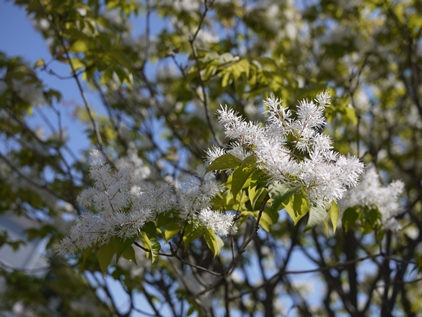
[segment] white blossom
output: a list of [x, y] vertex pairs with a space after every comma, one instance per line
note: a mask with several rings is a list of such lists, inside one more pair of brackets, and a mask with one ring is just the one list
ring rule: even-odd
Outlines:
[[[340, 155], [332, 149], [332, 144], [330, 138], [321, 132], [326, 122], [323, 114], [324, 108], [330, 105], [331, 99], [328, 92], [324, 92], [317, 95], [314, 101], [302, 100], [298, 102], [296, 113], [281, 106], [281, 101], [272, 96], [264, 101], [266, 121], [265, 125], [245, 121], [226, 106], [218, 110], [219, 120], [224, 126], [226, 137], [236, 141], [236, 148], [245, 151], [247, 147], [249, 152], [240, 156], [245, 157], [252, 154], [256, 156], [261, 168], [269, 173], [272, 179], [281, 181], [291, 186], [304, 186], [312, 203], [319, 205], [323, 205], [333, 200], [337, 201], [343, 197], [347, 189], [357, 185], [359, 176], [363, 170], [363, 165], [356, 157]], [[217, 152], [214, 148], [212, 152], [214, 158]]]
[[394, 217], [403, 211], [397, 200], [404, 190], [404, 184], [400, 181], [394, 181], [386, 187], [383, 186], [380, 181], [379, 176], [374, 167], [370, 167], [365, 173], [360, 183], [357, 187], [350, 189], [345, 197], [339, 202], [339, 206], [343, 211], [347, 208], [360, 205], [367, 206], [376, 205], [381, 215], [381, 221], [385, 228], [394, 231], [400, 230], [401, 226], [397, 220]]
[[[61, 242], [58, 248], [60, 254], [77, 252], [95, 245], [99, 245], [107, 243], [111, 237], [116, 236], [126, 239], [137, 235], [141, 227], [147, 222], [154, 219], [155, 214], [151, 211], [159, 209], [153, 202], [158, 203], [138, 187], [133, 186], [133, 178], [138, 179], [139, 166], [143, 166], [140, 162], [132, 157], [132, 166], [121, 161], [119, 162], [120, 168], [113, 172], [111, 168], [105, 161], [102, 153], [97, 150], [92, 150], [90, 158], [90, 176], [94, 182], [94, 186], [83, 190], [78, 198], [78, 203], [87, 210], [77, 221], [70, 230], [70, 235]], [[146, 196], [150, 199], [140, 200]]]
[[162, 181], [147, 181], [146, 178], [151, 172], [137, 156], [134, 151], [130, 151], [128, 157], [118, 160], [115, 172], [105, 161], [102, 153], [96, 150], [91, 152], [90, 163], [90, 176], [94, 182], [94, 186], [83, 190], [78, 198], [78, 203], [87, 210], [76, 222], [71, 229], [68, 237], [62, 240], [58, 248], [59, 254], [76, 253], [87, 248], [108, 243], [112, 237], [118, 237], [124, 239], [129, 239], [137, 236], [147, 222], [154, 221], [159, 214], [170, 211], [179, 210], [178, 216], [183, 221], [193, 221], [199, 226], [213, 230], [216, 234], [227, 235], [233, 225], [233, 216], [209, 210], [210, 201], [221, 189], [221, 185], [217, 182], [212, 174], [205, 174], [205, 166], [200, 167], [196, 173], [203, 176], [191, 175], [184, 175], [176, 185]]
[[[203, 166], [199, 168], [197, 175], [190, 174], [188, 175], [182, 175], [177, 189], [179, 204], [178, 208], [181, 210], [181, 219], [198, 219], [195, 215], [203, 209], [209, 207], [211, 198], [215, 196], [221, 189], [221, 184], [216, 181], [213, 174], [205, 174], [205, 168]], [[206, 227], [210, 227], [206, 224], [201, 224]]]
[[13, 84], [13, 88], [16, 94], [22, 99], [27, 102], [29, 102], [34, 105], [40, 105], [42, 104], [44, 100], [42, 88], [41, 83], [37, 82], [32, 82], [29, 80], [22, 80], [14, 79], [12, 80]]
[[241, 142], [234, 142], [230, 144], [230, 149], [227, 150], [227, 153], [232, 155], [242, 160], [246, 158], [249, 154], [248, 152], [243, 146]]
[[144, 180], [151, 175], [151, 171], [149, 167], [145, 165], [143, 161], [138, 156], [137, 151], [134, 144], [130, 142], [129, 146], [128, 151], [126, 156], [119, 159], [116, 164], [118, 168], [129, 168], [131, 172], [130, 175], [131, 185], [135, 185]]
[[206, 150], [206, 163], [209, 164], [213, 162], [214, 160], [223, 155], [226, 154], [225, 150], [222, 148], [218, 147], [214, 145], [210, 148]]
[[224, 236], [228, 235], [229, 233], [233, 233], [234, 227], [233, 228], [234, 220], [234, 214], [225, 214], [220, 212], [214, 211], [209, 208], [204, 208], [206, 209], [201, 210], [198, 216], [198, 221], [206, 227], [212, 230], [217, 234]]

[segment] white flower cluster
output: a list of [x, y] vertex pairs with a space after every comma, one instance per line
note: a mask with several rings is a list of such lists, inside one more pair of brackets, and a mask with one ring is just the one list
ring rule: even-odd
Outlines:
[[363, 170], [363, 164], [355, 157], [343, 156], [333, 150], [330, 138], [321, 132], [323, 127], [326, 123], [323, 113], [325, 107], [330, 105], [330, 96], [326, 91], [317, 95], [314, 101], [303, 100], [298, 103], [297, 110], [293, 112], [282, 107], [280, 101], [272, 96], [265, 100], [266, 112], [266, 125], [262, 125], [245, 121], [231, 110], [225, 107], [218, 111], [219, 120], [224, 126], [226, 137], [237, 141], [232, 144], [230, 150], [212, 149], [208, 151], [208, 161], [212, 161], [226, 152], [242, 159], [246, 156], [252, 154], [256, 156], [261, 168], [267, 171], [273, 180], [278, 180], [290, 186], [304, 186], [312, 203], [316, 205], [324, 205], [328, 202], [340, 200], [349, 188], [357, 185], [359, 176]]
[[116, 236], [125, 239], [132, 238], [138, 234], [146, 222], [155, 220], [158, 214], [174, 210], [180, 211], [179, 217], [183, 220], [189, 220], [196, 221], [197, 225], [212, 229], [216, 234], [225, 235], [229, 233], [233, 224], [233, 216], [214, 211], [209, 208], [209, 200], [219, 191], [219, 184], [213, 179], [204, 179], [194, 176], [189, 176], [184, 183], [174, 186], [169, 183], [161, 181], [147, 181], [146, 178], [151, 172], [134, 153], [130, 153], [128, 159], [119, 160], [116, 171], [112, 171], [99, 151], [95, 150], [91, 153], [90, 176], [94, 182], [94, 187], [83, 190], [77, 201], [88, 211], [81, 216], [71, 229], [70, 235], [61, 241], [58, 250], [60, 254], [75, 253], [95, 245], [101, 245], [107, 243], [111, 238]]
[[220, 235], [224, 236], [235, 232], [234, 221], [234, 214], [225, 214], [221, 212], [212, 210], [209, 206], [211, 198], [215, 196], [222, 188], [220, 183], [216, 181], [214, 175], [210, 173], [206, 174], [205, 166], [201, 166], [196, 172], [200, 175], [205, 175], [201, 178], [193, 175], [184, 175], [177, 187], [177, 191], [179, 203], [180, 215], [182, 219], [191, 219], [196, 220], [198, 224], [211, 230]]
[[400, 181], [391, 182], [388, 187], [383, 187], [380, 181], [379, 176], [374, 167], [370, 167], [365, 173], [360, 183], [357, 187], [350, 189], [345, 197], [338, 203], [341, 210], [346, 210], [347, 208], [361, 205], [366, 206], [376, 205], [381, 215], [381, 220], [384, 227], [389, 230], [396, 231], [400, 230], [401, 226], [399, 223], [394, 217], [400, 213], [402, 209], [398, 202], [398, 198], [402, 193], [404, 189], [404, 184]]

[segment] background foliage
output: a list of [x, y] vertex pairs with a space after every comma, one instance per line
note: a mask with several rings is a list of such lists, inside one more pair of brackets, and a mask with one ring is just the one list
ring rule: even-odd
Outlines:
[[[50, 48], [51, 58], [29, 66], [21, 57], [0, 53], [0, 179], [0, 211], [37, 219], [40, 225], [27, 231], [28, 239], [47, 238], [48, 269], [44, 279], [2, 267], [1, 272], [9, 290], [1, 296], [1, 311], [9, 311], [18, 300], [35, 316], [224, 316], [417, 316], [421, 309], [420, 295], [422, 179], [422, 6], [420, 1], [359, 0], [293, 1], [237, 1], [33, 0], [16, 0], [15, 4], [24, 8]], [[334, 235], [327, 234], [322, 224], [305, 233], [306, 221], [300, 220], [296, 226], [284, 211], [257, 223], [259, 205], [264, 199], [260, 192], [248, 216], [242, 215], [243, 224], [238, 235], [223, 238], [225, 245], [219, 254], [221, 243], [212, 233], [187, 235], [177, 227], [168, 226], [162, 236], [157, 237], [155, 223], [127, 258], [138, 260], [136, 264], [123, 259], [108, 266], [112, 255], [97, 250], [69, 258], [58, 257], [53, 248], [67, 233], [69, 223], [83, 212], [75, 200], [82, 189], [92, 185], [88, 175], [87, 152], [94, 147], [102, 152], [112, 166], [120, 158], [136, 153], [153, 172], [156, 179], [176, 180], [202, 162], [208, 147], [227, 142], [214, 115], [220, 104], [226, 104], [251, 121], [262, 120], [262, 99], [272, 93], [291, 106], [297, 99], [310, 98], [327, 87], [333, 95], [333, 105], [325, 111], [330, 124], [327, 128], [338, 152], [355, 154], [368, 166], [376, 166], [385, 185], [395, 179], [402, 179], [406, 186], [402, 212], [397, 218], [403, 228], [400, 232], [383, 231], [369, 209], [356, 211]], [[84, 124], [84, 153], [69, 146], [73, 134], [62, 125], [64, 101], [60, 91], [49, 88], [38, 78], [42, 72], [61, 80], [73, 80], [77, 85], [83, 103], [74, 106], [73, 119]], [[161, 250], [168, 256], [158, 256], [151, 251], [155, 242], [164, 243], [167, 239], [176, 249]], [[66, 65], [70, 73], [60, 74], [56, 69], [58, 63]], [[16, 245], [3, 234], [0, 243]], [[145, 258], [148, 254], [156, 256], [154, 263]], [[87, 99], [87, 92], [99, 98]]]

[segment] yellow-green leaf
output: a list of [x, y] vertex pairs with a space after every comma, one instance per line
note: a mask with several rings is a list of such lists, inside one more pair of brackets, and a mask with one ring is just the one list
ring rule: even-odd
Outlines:
[[355, 108], [349, 107], [345, 107], [345, 117], [352, 122], [352, 123], [355, 127], [357, 124], [358, 119], [357, 118], [356, 113], [354, 109]]
[[307, 199], [305, 191], [302, 189], [301, 191], [294, 194], [294, 195], [290, 196], [288, 204], [285, 207], [285, 209], [290, 216], [294, 222], [295, 226], [301, 218], [302, 218], [309, 212], [310, 208], [310, 204], [308, 199]]
[[71, 46], [69, 50], [73, 52], [79, 53], [83, 53], [89, 50], [89, 48], [90, 44], [85, 40], [80, 39], [80, 40], [75, 41]]
[[71, 58], [70, 60], [72, 64], [74, 69], [77, 70], [85, 67], [85, 65], [82, 61], [77, 58]]
[[324, 219], [323, 222], [327, 238], [329, 235], [329, 227], [328, 223], [326, 219]]
[[330, 208], [328, 211], [328, 214], [331, 220], [331, 221], [333, 228], [333, 233], [335, 233], [337, 228], [339, 216], [340, 210], [339, 212], [339, 208], [336, 202], [332, 200]]
[[40, 58], [34, 63], [34, 64], [33, 68], [35, 69], [39, 67], [45, 66], [45, 62], [44, 59]]
[[265, 212], [264, 211], [261, 215], [260, 222], [261, 227], [267, 232], [269, 232], [271, 228], [272, 225], [274, 224], [270, 215]]
[[224, 88], [228, 86], [231, 74], [228, 72], [226, 72], [223, 76], [221, 85], [223, 89]]
[[248, 189], [248, 194], [253, 210], [258, 210], [263, 200], [267, 194], [267, 190], [265, 187], [257, 188], [256, 186]]
[[107, 84], [109, 83], [112, 78], [113, 74], [113, 70], [111, 68], [107, 68], [103, 73], [101, 77], [100, 84], [100, 85]]
[[214, 233], [211, 229], [208, 229], [205, 231], [204, 238], [207, 245], [213, 253], [214, 257], [216, 257], [217, 256], [224, 245], [224, 243], [222, 239]]
[[174, 223], [170, 223], [165, 227], [164, 236], [166, 242], [169, 240], [180, 231], [180, 224], [175, 222]]
[[161, 251], [161, 245], [158, 241], [156, 237], [157, 233], [157, 229], [155, 223], [151, 221], [145, 224], [142, 228], [142, 230], [144, 234], [143, 240], [145, 240], [149, 246], [148, 248], [150, 252], [152, 263], [154, 263], [157, 261], [159, 254], [160, 249]]

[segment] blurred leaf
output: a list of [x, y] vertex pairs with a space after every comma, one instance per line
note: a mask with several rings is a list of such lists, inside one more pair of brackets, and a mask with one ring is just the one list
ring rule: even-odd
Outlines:
[[169, 223], [165, 228], [164, 235], [166, 243], [167, 242], [175, 235], [179, 232], [181, 228], [179, 223], [173, 222], [175, 223]]
[[97, 258], [99, 262], [101, 270], [104, 276], [107, 272], [107, 269], [109, 265], [110, 264], [114, 254], [115, 254], [115, 250], [114, 241], [110, 240], [107, 244], [102, 244], [104, 245], [100, 246], [97, 252]]
[[44, 59], [40, 58], [34, 63], [33, 67], [34, 69], [45, 66], [45, 62]]
[[135, 252], [133, 247], [131, 246], [127, 248], [126, 248], [122, 254], [123, 257], [128, 260], [136, 264], [137, 264], [137, 262]]
[[343, 227], [346, 232], [353, 226], [357, 219], [358, 219], [359, 215], [355, 208], [348, 208], [344, 211], [343, 215], [342, 220]]
[[79, 39], [73, 43], [69, 49], [69, 51], [77, 53], [84, 53], [88, 51], [92, 45], [91, 43], [84, 39]]

